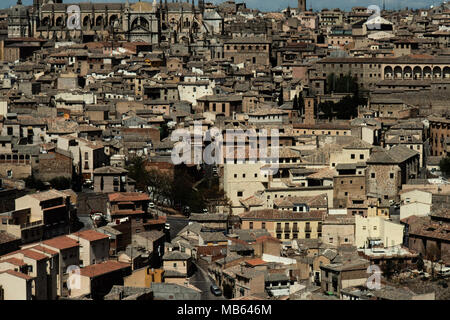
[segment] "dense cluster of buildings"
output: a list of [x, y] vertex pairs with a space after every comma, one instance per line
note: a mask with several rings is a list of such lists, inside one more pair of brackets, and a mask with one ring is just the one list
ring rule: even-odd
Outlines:
[[[16, 5], [0, 11], [0, 300], [93, 299], [121, 300], [125, 299], [213, 299], [209, 285], [217, 285], [227, 299], [383, 299], [449, 299], [450, 224], [448, 172], [438, 164], [450, 156], [450, 5], [446, 3], [427, 9], [383, 10], [376, 16], [367, 8], [308, 10], [306, 0], [298, 0], [298, 8], [287, 8], [279, 12], [262, 12], [232, 0], [216, 4], [205, 1], [165, 0], [75, 4], [78, 25], [73, 28], [73, 5], [59, 0], [34, 0], [30, 7], [18, 0]], [[171, 192], [157, 192], [169, 181], [182, 181], [179, 177], [192, 178], [192, 193], [200, 194], [201, 209], [193, 199], [169, 200]], [[215, 163], [195, 162], [196, 152], [210, 153], [214, 129], [227, 145], [215, 150]], [[172, 137], [182, 129], [190, 139], [186, 163], [173, 163], [183, 142]], [[252, 141], [249, 135], [236, 142], [235, 132], [275, 132], [265, 143]], [[151, 180], [141, 181], [145, 173], [152, 173]], [[368, 280], [379, 276], [379, 287]], [[136, 168], [136, 158], [142, 159], [142, 168]], [[214, 198], [206, 189], [218, 189]]]

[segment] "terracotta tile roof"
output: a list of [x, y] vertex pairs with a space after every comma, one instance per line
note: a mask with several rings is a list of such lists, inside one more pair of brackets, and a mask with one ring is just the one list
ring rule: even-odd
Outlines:
[[98, 232], [94, 230], [85, 230], [83, 231], [71, 234], [71, 238], [77, 237], [90, 241], [95, 241], [103, 239], [109, 238], [109, 236], [102, 233]]
[[113, 216], [122, 215], [133, 215], [142, 214], [145, 212], [141, 210], [133, 210], [129, 209], [131, 210], [115, 210], [111, 212], [112, 217]]
[[239, 201], [244, 205], [244, 206], [248, 208], [252, 206], [260, 206], [264, 204], [264, 201], [261, 199], [253, 195], [248, 198]]
[[243, 240], [236, 238], [228, 238], [228, 240], [230, 240], [232, 242], [240, 244], [247, 245], [247, 242]]
[[314, 196], [303, 196], [305, 197], [293, 196], [294, 197], [289, 196], [287, 197], [274, 199], [274, 204], [278, 207], [290, 207], [288, 208], [294, 207], [294, 204], [303, 204], [303, 203], [311, 207], [326, 208], [328, 204], [328, 198], [326, 193], [325, 193]]
[[259, 258], [255, 258], [255, 259], [246, 260], [245, 263], [250, 264], [248, 265], [254, 266], [266, 264], [267, 263], [263, 260]]
[[0, 272], [0, 274], [3, 273], [7, 273], [14, 276], [27, 280], [31, 280], [35, 278], [28, 275], [24, 274], [23, 273], [12, 270], [5, 270], [7, 271]]
[[22, 253], [28, 258], [33, 259], [38, 261], [47, 259], [47, 256], [41, 253], [34, 251], [30, 249], [24, 249], [26, 250], [21, 250], [21, 254]]
[[57, 255], [58, 253], [58, 252], [53, 250], [40, 245], [36, 245], [36, 246], [31, 247], [28, 249], [40, 251], [43, 253], [45, 253], [53, 255]]
[[267, 241], [271, 241], [280, 243], [282, 242], [278, 239], [271, 236], [268, 236], [267, 235], [263, 236], [257, 237], [255, 242], [258, 243]]
[[42, 260], [47, 259], [47, 256], [41, 253], [34, 251], [30, 249], [21, 249], [4, 255], [3, 257], [6, 257], [16, 255], [18, 254], [31, 259], [39, 261]]
[[61, 250], [74, 247], [79, 246], [79, 245], [76, 240], [70, 238], [66, 236], [62, 236], [51, 239], [41, 242], [45, 245]]
[[308, 176], [307, 177], [307, 178], [312, 179], [332, 179], [337, 173], [335, 169], [333, 168], [322, 168], [324, 169], [320, 169], [319, 171]]
[[32, 197], [40, 201], [44, 201], [61, 197], [65, 197], [66, 195], [63, 193], [54, 189], [43, 192], [39, 192], [29, 195]]
[[87, 277], [92, 278], [109, 273], [119, 270], [123, 269], [130, 268], [130, 264], [125, 263], [112, 260], [111, 260], [98, 264], [91, 265], [81, 269], [80, 274]]
[[130, 193], [113, 193], [108, 195], [109, 201], [111, 202], [132, 201], [149, 201], [150, 199], [148, 195], [144, 193], [132, 192], [128, 192]]
[[3, 262], [7, 262], [14, 265], [19, 266], [23, 266], [27, 264], [22, 260], [14, 257], [10, 257], [12, 258], [8, 258], [0, 261], [0, 263]]
[[324, 215], [326, 214], [326, 210], [321, 210], [306, 212], [301, 212], [301, 213], [285, 210], [284, 211], [273, 209], [265, 209], [259, 210], [252, 211], [245, 213], [240, 216], [242, 220], [255, 220], [253, 219], [262, 220], [311, 220], [309, 219], [315, 220], [319, 220], [323, 219]]
[[167, 222], [167, 217], [163, 216], [162, 216], [155, 219], [153, 219], [147, 220], [148, 221], [144, 224], [150, 225], [163, 224]]

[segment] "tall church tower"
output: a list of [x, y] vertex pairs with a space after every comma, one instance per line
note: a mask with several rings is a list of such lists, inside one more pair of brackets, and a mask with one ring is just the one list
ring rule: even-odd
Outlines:
[[29, 37], [31, 32], [30, 18], [29, 13], [27, 7], [22, 5], [22, 0], [17, 0], [17, 5], [11, 7], [8, 11], [8, 15], [7, 19], [8, 23], [8, 38], [18, 38]]
[[298, 0], [298, 11], [301, 12], [305, 12], [306, 10], [306, 0]]
[[314, 97], [305, 97], [304, 99], [305, 111], [305, 115], [304, 113], [305, 118], [304, 119], [304, 123], [310, 125], [314, 125], [315, 123], [315, 101]]

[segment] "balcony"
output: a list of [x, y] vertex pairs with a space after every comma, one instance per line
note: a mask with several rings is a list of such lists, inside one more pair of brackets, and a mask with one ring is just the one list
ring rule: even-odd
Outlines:
[[311, 228], [312, 227], [306, 226], [305, 228], [305, 232], [311, 232], [312, 231]]
[[41, 220], [37, 220], [39, 221], [35, 221], [30, 223], [21, 224], [20, 226], [22, 230], [28, 229], [38, 226], [43, 225], [43, 221]]

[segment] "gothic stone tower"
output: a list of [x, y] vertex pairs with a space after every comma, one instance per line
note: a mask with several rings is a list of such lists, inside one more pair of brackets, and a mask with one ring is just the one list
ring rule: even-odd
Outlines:
[[306, 10], [306, 0], [298, 0], [298, 11], [301, 12], [305, 12]]
[[306, 97], [304, 98], [305, 110], [305, 114], [304, 123], [310, 125], [314, 125], [315, 123], [315, 101], [314, 97]]
[[16, 5], [12, 7], [8, 10], [8, 38], [16, 38], [29, 37], [31, 33], [31, 29], [30, 18], [29, 13], [27, 7], [23, 6], [21, 0], [18, 0]]

